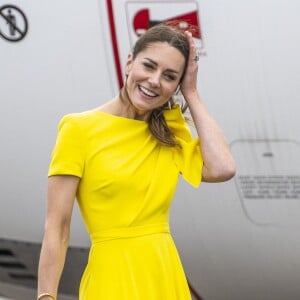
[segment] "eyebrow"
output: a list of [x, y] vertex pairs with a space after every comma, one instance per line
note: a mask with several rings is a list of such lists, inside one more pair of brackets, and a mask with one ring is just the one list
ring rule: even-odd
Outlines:
[[[158, 64], [154, 61], [151, 59], [147, 57], [145, 57], [145, 59], [157, 66]], [[166, 71], [174, 73], [179, 74], [179, 72], [173, 69], [169, 69], [169, 67]]]

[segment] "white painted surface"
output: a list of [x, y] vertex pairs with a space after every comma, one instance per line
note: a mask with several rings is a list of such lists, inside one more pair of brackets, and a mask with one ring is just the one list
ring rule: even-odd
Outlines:
[[[29, 34], [23, 42], [12, 44], [0, 39], [1, 65], [0, 81], [1, 103], [0, 134], [1, 138], [0, 177], [1, 202], [0, 237], [40, 242], [42, 236], [46, 199], [46, 177], [50, 153], [55, 140], [57, 124], [63, 114], [93, 108], [110, 99], [117, 91], [117, 86], [104, 1], [40, 1], [20, 0], [15, 3], [25, 11], [29, 19]], [[201, 57], [199, 64], [199, 89], [207, 106], [222, 128], [230, 143], [243, 139], [271, 139], [300, 141], [299, 123], [300, 67], [300, 27], [298, 15], [300, 2], [296, 0], [212, 1], [204, 0], [198, 2], [206, 52], [207, 56]], [[300, 276], [300, 243], [297, 224], [277, 224], [270, 226], [259, 226], [247, 218], [233, 180], [219, 185], [203, 184], [198, 191], [181, 182], [172, 208], [171, 221], [174, 235], [190, 280], [206, 300], [300, 299], [300, 288], [298, 280]], [[73, 221], [72, 245], [88, 245], [88, 240], [77, 210]], [[116, 16], [124, 14], [125, 1], [118, 1]], [[292, 162], [288, 171], [300, 175], [300, 166]], [[128, 46], [128, 31], [125, 22], [123, 39], [118, 42]], [[254, 165], [246, 160], [245, 166], [250, 168]], [[238, 164], [238, 172], [245, 167]], [[0, 6], [7, 3], [0, 1]], [[244, 155], [240, 152], [238, 158]]]

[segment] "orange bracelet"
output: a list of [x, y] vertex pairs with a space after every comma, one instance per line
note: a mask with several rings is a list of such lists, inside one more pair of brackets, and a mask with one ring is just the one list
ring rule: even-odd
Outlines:
[[53, 299], [54, 300], [56, 300], [55, 296], [49, 293], [44, 293], [40, 294], [37, 298], [37, 300], [39, 300], [43, 298], [44, 297], [49, 297]]

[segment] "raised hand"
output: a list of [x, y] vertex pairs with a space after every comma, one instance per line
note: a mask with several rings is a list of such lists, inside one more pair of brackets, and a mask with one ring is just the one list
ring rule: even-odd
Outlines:
[[190, 100], [194, 98], [197, 93], [197, 83], [198, 67], [199, 53], [195, 45], [191, 32], [187, 31], [186, 30], [185, 34], [188, 40], [190, 49], [189, 58], [187, 63], [187, 67], [186, 72], [181, 84], [181, 91], [184, 97], [189, 104]]

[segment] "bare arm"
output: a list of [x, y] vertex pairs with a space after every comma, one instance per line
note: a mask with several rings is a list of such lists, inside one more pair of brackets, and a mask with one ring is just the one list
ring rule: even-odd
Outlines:
[[197, 54], [197, 50], [194, 44], [191, 33], [186, 32], [186, 35], [189, 41], [190, 49], [190, 55], [185, 76], [182, 83], [181, 90], [185, 99], [187, 102], [196, 128], [200, 141], [200, 145], [204, 163], [202, 174], [203, 181], [210, 182], [219, 182], [228, 180], [234, 176], [235, 172], [235, 164], [224, 136], [217, 124], [207, 110], [202, 101], [197, 90], [197, 81], [198, 63], [193, 59]]
[[[45, 226], [45, 230], [40, 257], [38, 273], [38, 295], [42, 293], [48, 293], [53, 294], [56, 298], [59, 283], [65, 260], [66, 252], [69, 244], [70, 226], [71, 217], [77, 188], [80, 180], [80, 178], [73, 176], [62, 176], [51, 176], [48, 180], [48, 205]], [[42, 299], [48, 300], [47, 296]]]

